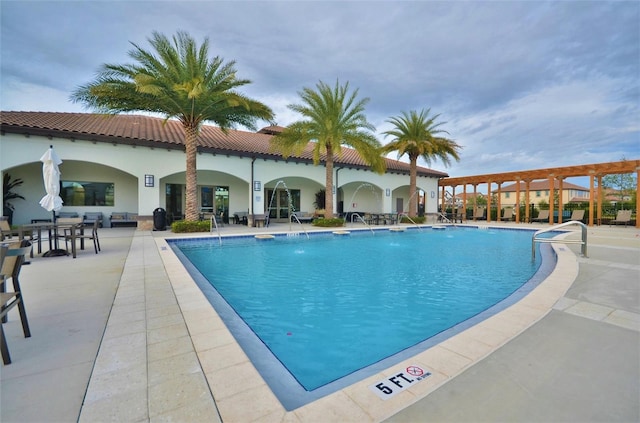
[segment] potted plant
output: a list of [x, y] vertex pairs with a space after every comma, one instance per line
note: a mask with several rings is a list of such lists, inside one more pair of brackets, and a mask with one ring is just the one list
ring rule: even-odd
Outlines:
[[12, 220], [13, 214], [15, 208], [10, 201], [16, 199], [25, 199], [23, 196], [14, 191], [14, 187], [15, 188], [23, 184], [24, 181], [20, 178], [12, 180], [10, 174], [4, 172], [3, 181], [3, 216], [7, 217], [10, 225], [12, 224]]
[[315, 193], [315, 200], [313, 204], [316, 210], [315, 209], [314, 215], [317, 217], [324, 217], [325, 207], [325, 189], [321, 189]]

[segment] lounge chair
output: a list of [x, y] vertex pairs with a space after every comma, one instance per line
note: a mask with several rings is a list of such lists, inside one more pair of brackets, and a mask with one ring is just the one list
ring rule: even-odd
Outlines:
[[615, 219], [610, 221], [610, 226], [613, 225], [624, 224], [626, 227], [629, 223], [630, 225], [632, 210], [619, 210]]
[[[4, 322], [9, 311], [17, 305], [19, 312], [25, 338], [31, 336], [19, 281], [19, 276], [21, 268], [25, 260], [31, 249], [31, 243], [25, 240], [20, 243], [20, 246], [15, 248], [3, 246], [0, 247], [0, 285], [3, 287], [0, 290], [0, 319], [3, 321], [0, 324], [0, 349], [4, 364], [10, 364], [11, 360], [6, 339], [2, 325]], [[6, 288], [6, 284], [9, 278], [12, 279], [13, 287], [13, 292], [5, 292]]]
[[486, 220], [485, 213], [485, 207], [477, 207], [473, 216], [473, 220]]
[[513, 220], [514, 213], [513, 212], [513, 208], [512, 208], [509, 207], [504, 209], [503, 215], [501, 218], [502, 221], [509, 221]]
[[549, 220], [549, 210], [541, 210], [537, 218], [532, 218], [531, 221], [534, 222], [548, 222]]
[[578, 210], [573, 210], [572, 214], [569, 220], [572, 221], [578, 221], [583, 222], [585, 211], [586, 210], [580, 210], [576, 209]]

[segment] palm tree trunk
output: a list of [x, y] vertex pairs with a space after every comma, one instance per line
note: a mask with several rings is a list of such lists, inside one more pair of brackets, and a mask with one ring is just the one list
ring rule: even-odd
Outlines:
[[186, 198], [185, 219], [188, 221], [197, 221], [199, 218], [199, 214], [197, 206], [197, 166], [196, 162], [197, 154], [197, 144], [198, 128], [192, 126], [184, 125], [185, 135], [186, 170]]
[[327, 150], [325, 168], [326, 166], [325, 191], [325, 218], [333, 218], [333, 170], [334, 166], [333, 159], [333, 154], [332, 150], [328, 146]]
[[415, 157], [410, 156], [410, 183], [409, 192], [410, 196], [409, 207], [409, 211], [408, 213], [411, 218], [417, 216], [417, 198], [416, 194], [417, 186], [417, 156]]

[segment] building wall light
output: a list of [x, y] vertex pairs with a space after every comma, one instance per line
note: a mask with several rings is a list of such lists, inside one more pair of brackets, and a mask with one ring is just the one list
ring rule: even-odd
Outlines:
[[254, 191], [261, 191], [261, 182], [259, 181], [254, 181], [253, 183], [253, 187]]
[[144, 179], [145, 181], [145, 187], [154, 187], [154, 175], [146, 174], [145, 175]]

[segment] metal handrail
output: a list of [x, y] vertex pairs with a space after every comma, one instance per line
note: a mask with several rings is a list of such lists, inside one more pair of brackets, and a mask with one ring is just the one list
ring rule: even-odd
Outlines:
[[[535, 259], [535, 242], [554, 243], [577, 244], [581, 244], [581, 254], [583, 257], [587, 257], [587, 225], [579, 221], [569, 221], [550, 228], [539, 230], [534, 233], [532, 240], [532, 259]], [[537, 236], [543, 233], [549, 232], [571, 225], [579, 225], [581, 228], [581, 240], [570, 240], [550, 238], [537, 238]]]
[[375, 234], [373, 230], [369, 224], [365, 221], [363, 217], [358, 214], [357, 212], [353, 212], [351, 216], [351, 223], [354, 223], [354, 217], [355, 217], [357, 222], [358, 218], [364, 225], [368, 227], [372, 234], [376, 235]]
[[216, 216], [214, 215], [212, 215], [210, 219], [210, 234], [213, 233], [213, 227], [215, 226], [218, 236], [219, 240], [219, 244], [220, 246], [222, 245], [221, 236], [218, 225], [217, 224]]
[[420, 232], [422, 231], [421, 227], [407, 214], [409, 213], [399, 213], [398, 216], [398, 221], [400, 221], [402, 217], [405, 217], [417, 227]]
[[[309, 235], [302, 224], [297, 215], [293, 214], [292, 213], [291, 217], [296, 219], [295, 220], [297, 221], [301, 228], [304, 232], [307, 238], [308, 239], [309, 239]], [[291, 228], [290, 226], [290, 230], [291, 232]], [[290, 222], [291, 224], [291, 219]]]
[[438, 212], [438, 214], [440, 218], [443, 222], [451, 223], [451, 220], [444, 214], [440, 212]]

